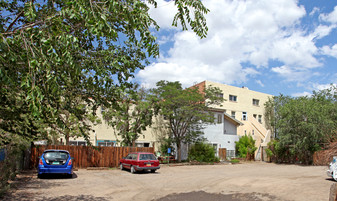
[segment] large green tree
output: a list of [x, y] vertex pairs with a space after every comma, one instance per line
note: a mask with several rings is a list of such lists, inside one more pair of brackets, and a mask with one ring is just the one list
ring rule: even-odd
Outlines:
[[323, 144], [336, 140], [337, 121], [337, 96], [337, 91], [335, 85], [328, 89], [314, 92], [312, 96], [298, 97], [288, 97], [282, 96], [276, 97], [268, 102], [266, 110], [269, 111], [273, 111], [273, 115], [270, 115], [270, 119], [271, 125], [276, 133], [276, 140], [273, 149], [279, 158], [292, 162], [300, 161], [307, 164], [312, 163], [312, 157], [314, 152], [320, 149]]
[[121, 101], [117, 102], [118, 107], [111, 107], [106, 109], [103, 115], [108, 124], [114, 128], [116, 132], [122, 139], [121, 144], [124, 146], [135, 146], [135, 142], [139, 137], [142, 132], [146, 130], [146, 127], [152, 125], [153, 110], [153, 106], [152, 102], [148, 100], [148, 92], [144, 88], [140, 88], [136, 85], [132, 88], [126, 90], [123, 96]]
[[175, 143], [177, 147], [178, 161], [181, 162], [181, 149], [182, 143], [191, 142], [199, 137], [205, 125], [214, 123], [214, 114], [210, 111], [208, 106], [220, 105], [225, 100], [221, 97], [217, 95], [221, 93], [220, 88], [210, 87], [201, 92], [198, 87], [193, 87], [184, 89], [179, 82], [158, 81], [156, 85], [158, 87], [152, 90], [154, 100], [157, 104], [157, 113], [166, 119], [167, 126], [170, 130], [173, 142]]
[[[148, 63], [149, 58], [158, 56], [159, 48], [152, 31], [160, 29], [155, 21], [149, 16], [149, 5], [156, 5], [156, 0], [40, 0], [1, 0], [0, 5], [0, 103], [0, 125], [1, 143], [8, 143], [13, 135], [19, 135], [30, 140], [44, 137], [42, 131], [48, 128], [63, 128], [63, 115], [68, 113], [79, 122], [81, 135], [87, 137], [87, 113], [95, 114], [97, 108], [101, 105], [108, 107], [119, 100], [125, 88], [131, 88], [129, 80], [137, 69], [143, 69]], [[175, 0], [178, 11], [173, 20], [173, 27], [181, 23], [183, 29], [191, 28], [199, 37], [205, 37], [207, 30], [204, 16], [208, 11], [200, 1], [190, 0]], [[73, 107], [78, 101], [86, 105], [91, 110], [83, 110]], [[76, 95], [76, 102], [72, 101]]]

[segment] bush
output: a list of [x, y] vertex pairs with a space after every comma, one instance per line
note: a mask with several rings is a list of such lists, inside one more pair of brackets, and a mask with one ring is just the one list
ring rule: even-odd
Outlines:
[[213, 146], [209, 144], [202, 142], [198, 142], [196, 143], [190, 147], [189, 151], [188, 158], [189, 161], [208, 162], [218, 162], [220, 161], [218, 157], [215, 156], [215, 152]]
[[248, 136], [247, 135], [240, 137], [240, 138], [238, 142], [234, 142], [236, 143], [236, 147], [237, 153], [238, 153], [240, 158], [246, 158], [249, 156], [247, 155], [252, 156], [254, 154], [257, 149], [257, 147], [255, 147], [255, 140], [253, 140], [252, 136]]
[[28, 148], [29, 145], [24, 143], [20, 143], [22, 144], [18, 144], [3, 146], [0, 147], [1, 149], [5, 150], [5, 160], [0, 162], [0, 199], [4, 194], [10, 187], [9, 183], [7, 182], [10, 180], [14, 180], [16, 176], [23, 168], [23, 162], [25, 155], [24, 151]]

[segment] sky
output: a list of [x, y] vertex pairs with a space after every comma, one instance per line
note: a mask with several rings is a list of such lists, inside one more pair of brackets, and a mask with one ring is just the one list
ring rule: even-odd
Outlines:
[[150, 88], [155, 87], [155, 83], [160, 80], [179, 81], [185, 87], [207, 80], [239, 87], [245, 86], [252, 90], [274, 95], [304, 96], [309, 95], [314, 91], [321, 90], [337, 83], [337, 0], [331, 0], [202, 0], [203, 4], [211, 11], [206, 15], [208, 29], [207, 38], [201, 39], [192, 31], [183, 31], [179, 28], [171, 26], [173, 17], [176, 11], [173, 1], [158, 0], [158, 7], [149, 11], [151, 15], [161, 28], [159, 32], [154, 33], [158, 38], [160, 49], [160, 56], [143, 70], [138, 71], [135, 75], [135, 80], [144, 86]]

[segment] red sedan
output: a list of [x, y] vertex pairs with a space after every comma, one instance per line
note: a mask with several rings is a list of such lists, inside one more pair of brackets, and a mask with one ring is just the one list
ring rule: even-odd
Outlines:
[[159, 162], [153, 153], [143, 152], [136, 152], [132, 153], [129, 153], [127, 156], [120, 160], [120, 168], [121, 170], [126, 169], [130, 169], [131, 173], [134, 173], [138, 171], [149, 170], [153, 173], [158, 169], [160, 168]]

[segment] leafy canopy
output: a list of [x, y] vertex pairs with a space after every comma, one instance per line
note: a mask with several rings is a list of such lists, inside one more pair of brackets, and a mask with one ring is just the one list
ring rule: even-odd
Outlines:
[[198, 138], [203, 132], [202, 130], [205, 125], [214, 123], [214, 114], [210, 110], [209, 105], [219, 105], [225, 100], [221, 97], [217, 96], [222, 91], [218, 88], [212, 87], [207, 87], [204, 91], [200, 92], [198, 87], [192, 87], [183, 89], [180, 83], [178, 82], [159, 81], [156, 88], [152, 90], [153, 95], [152, 100], [157, 103], [157, 113], [165, 118], [167, 126], [172, 134], [173, 142], [177, 145], [178, 159], [180, 162], [181, 158], [181, 144], [183, 143], [192, 142]]
[[[129, 80], [137, 69], [143, 69], [148, 62], [149, 58], [158, 56], [159, 48], [152, 31], [160, 29], [155, 21], [149, 16], [149, 4], [156, 5], [156, 0], [128, 0], [124, 1], [108, 0], [46, 0], [42, 1], [28, 0], [1, 0], [0, 5], [0, 97], [1, 101], [0, 110], [0, 130], [2, 144], [11, 139], [10, 135], [17, 135], [30, 139], [44, 138], [47, 128], [54, 127], [63, 128], [62, 116], [65, 110], [80, 123], [80, 131], [85, 137], [90, 125], [88, 121], [88, 113], [95, 115], [96, 109], [101, 105], [109, 106], [120, 100], [124, 90], [131, 87]], [[179, 8], [172, 25], [182, 24], [183, 29], [191, 28], [199, 37], [205, 37], [207, 30], [204, 16], [208, 11], [200, 1], [188, 0], [176, 0], [175, 5]], [[78, 102], [82, 103], [91, 109], [85, 110], [75, 107]], [[76, 101], [72, 100], [76, 96]]]
[[279, 96], [269, 101], [266, 105], [266, 110], [273, 111], [269, 117], [271, 123], [270, 125], [276, 133], [275, 136], [277, 140], [274, 144], [275, 155], [285, 161], [293, 162], [300, 161], [308, 164], [312, 162], [312, 157], [314, 152], [320, 149], [322, 145], [336, 140], [337, 120], [337, 91], [335, 86], [332, 86], [328, 89], [314, 92], [312, 96], [298, 97]]

